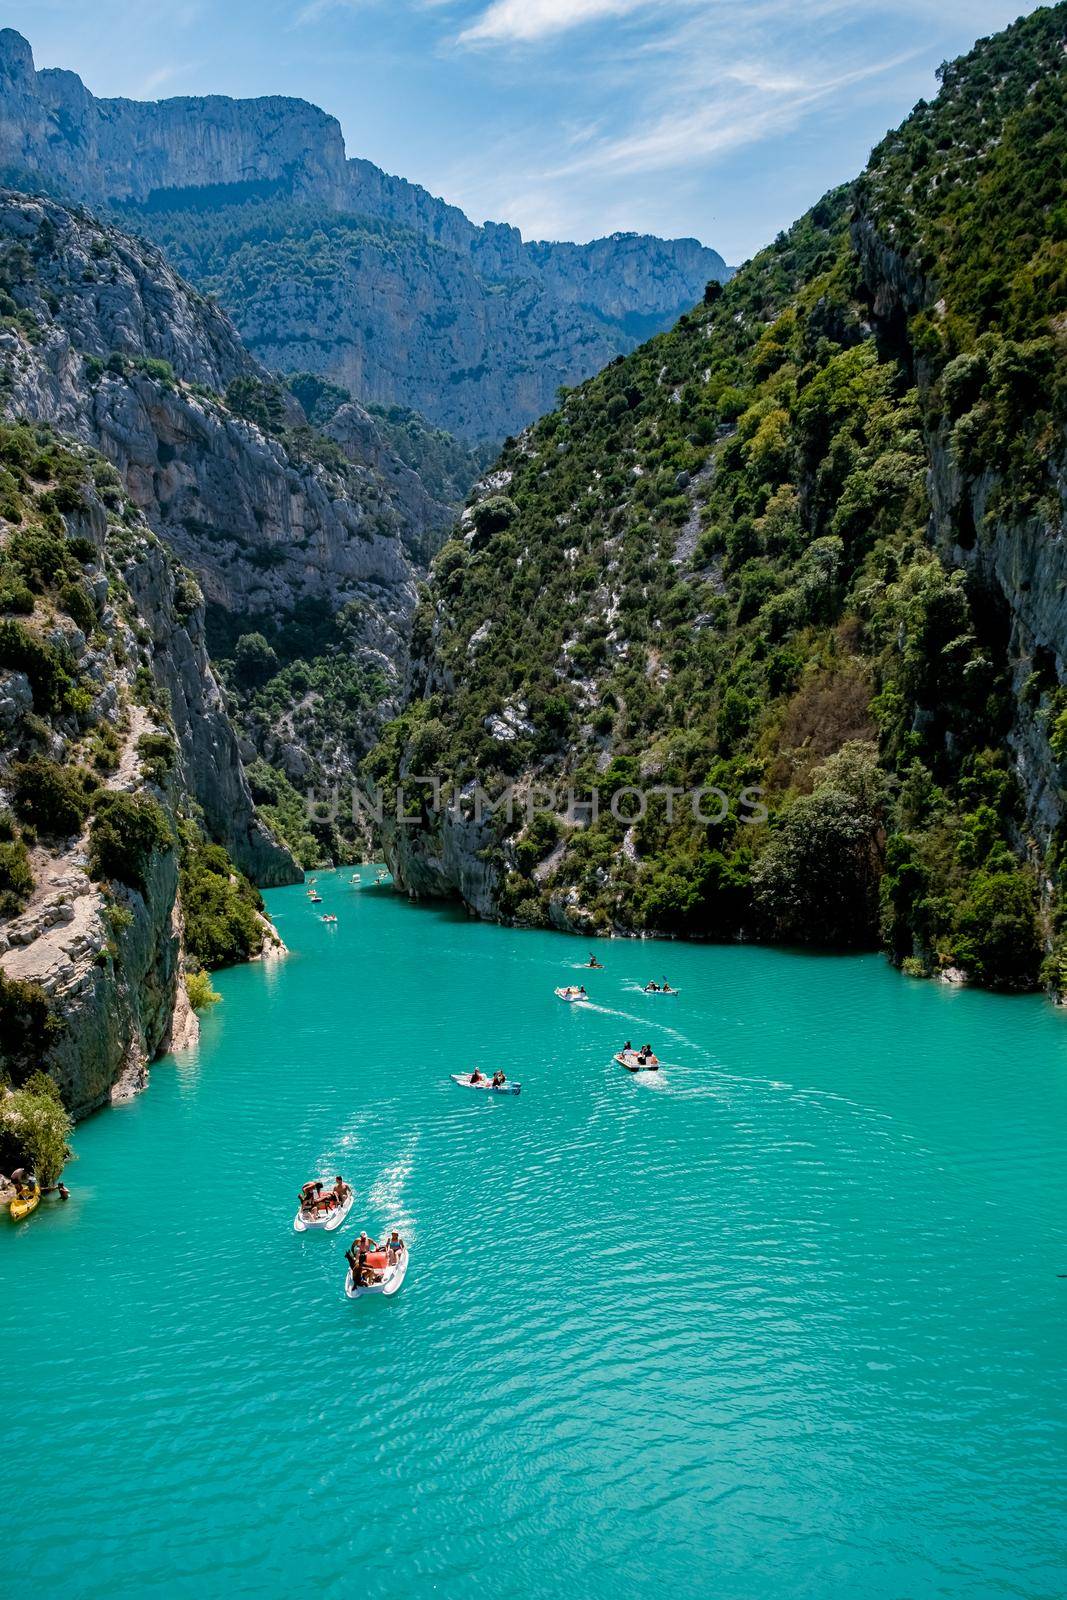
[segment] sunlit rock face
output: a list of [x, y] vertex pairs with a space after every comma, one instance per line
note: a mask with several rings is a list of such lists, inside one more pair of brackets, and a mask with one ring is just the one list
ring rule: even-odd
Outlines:
[[[96, 99], [73, 72], [34, 69], [29, 43], [13, 30], [0, 31], [0, 174], [21, 187], [40, 188], [102, 208], [123, 207], [132, 229], [158, 237], [186, 276], [217, 293], [252, 351], [272, 370], [312, 370], [346, 386], [359, 400], [408, 406], [465, 438], [499, 440], [550, 408], [559, 385], [576, 383], [672, 320], [701, 296], [706, 281], [729, 276], [721, 256], [697, 242], [621, 233], [583, 245], [524, 241], [517, 228], [492, 222], [477, 227], [459, 209], [361, 159], [347, 159], [339, 123], [312, 104], [282, 96], [240, 101], [212, 95], [148, 103]], [[203, 223], [212, 212], [213, 243], [204, 248]]]

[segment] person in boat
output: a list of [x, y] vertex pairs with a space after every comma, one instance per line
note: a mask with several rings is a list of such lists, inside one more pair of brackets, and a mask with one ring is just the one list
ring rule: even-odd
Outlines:
[[591, 969], [602, 969], [602, 965], [596, 958], [594, 953], [590, 953], [589, 960], [587, 964]]
[[324, 1186], [320, 1180], [315, 1180], [305, 1183], [300, 1192], [299, 1202], [301, 1210], [313, 1215], [319, 1211], [324, 1204], [322, 1192]]
[[646, 984], [644, 992], [659, 992], [659, 986], [653, 981]]
[[577, 992], [581, 997], [586, 997], [587, 993], [584, 984], [578, 986]]
[[342, 1204], [351, 1192], [350, 1188], [340, 1175], [336, 1175], [332, 1193], [333, 1192], [336, 1204]]
[[471, 1073], [469, 1080], [470, 1084], [477, 1084], [486, 1081], [484, 1076], [477, 1067]]
[[672, 993], [673, 991], [665, 978], [661, 987], [661, 992], [666, 993]]
[[499, 1088], [505, 1086], [507, 1080], [504, 1072], [499, 1069], [493, 1073], [492, 1084], [492, 1088]]
[[345, 1254], [351, 1268], [354, 1284], [358, 1286], [363, 1285], [370, 1281], [370, 1270], [367, 1265], [367, 1254], [378, 1249], [376, 1242], [363, 1231]]
[[385, 1247], [390, 1264], [394, 1264], [405, 1247], [404, 1242], [395, 1227], [386, 1242]]

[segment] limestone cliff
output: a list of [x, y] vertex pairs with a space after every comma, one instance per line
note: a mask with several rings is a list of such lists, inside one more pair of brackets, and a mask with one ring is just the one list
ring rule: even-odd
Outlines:
[[[0, 322], [0, 381], [6, 412], [45, 421], [95, 447], [118, 469], [127, 493], [171, 550], [193, 570], [215, 615], [226, 620], [229, 635], [309, 609], [327, 619], [347, 608], [346, 653], [380, 681], [377, 697], [387, 709], [398, 702], [420, 563], [436, 548], [448, 509], [391, 448], [374, 419], [356, 402], [339, 407], [325, 436], [309, 428], [296, 398], [280, 389], [246, 351], [227, 317], [175, 274], [159, 251], [56, 201], [0, 192], [0, 285], [10, 314]], [[186, 707], [190, 738], [209, 736], [195, 699]], [[263, 879], [238, 842], [223, 834], [239, 862]], [[259, 748], [272, 757], [279, 741], [264, 727]], [[223, 831], [230, 804], [219, 795], [218, 828]], [[311, 757], [299, 757], [294, 773], [303, 777]]]
[[253, 352], [273, 370], [315, 370], [341, 382], [363, 401], [405, 404], [467, 438], [499, 440], [548, 408], [559, 385], [575, 383], [671, 320], [699, 297], [707, 280], [728, 276], [722, 257], [694, 241], [619, 234], [584, 245], [524, 241], [516, 228], [500, 224], [475, 225], [457, 208], [359, 158], [347, 160], [339, 124], [315, 106], [278, 96], [240, 102], [217, 96], [147, 103], [96, 99], [72, 72], [35, 70], [29, 44], [13, 30], [0, 31], [0, 173], [21, 187], [44, 188], [100, 208], [121, 205], [134, 228], [164, 240], [172, 259], [190, 279], [217, 291]]
[[0, 426], [3, 493], [0, 516], [0, 830], [0, 973], [43, 993], [60, 1029], [41, 1042], [34, 1061], [55, 1076], [68, 1109], [77, 1117], [142, 1085], [151, 1059], [173, 1042], [189, 1041], [191, 1017], [182, 985], [183, 917], [179, 889], [178, 818], [224, 842], [233, 860], [264, 883], [292, 881], [295, 864], [258, 822], [221, 695], [204, 650], [202, 597], [127, 499], [106, 462], [42, 427]]

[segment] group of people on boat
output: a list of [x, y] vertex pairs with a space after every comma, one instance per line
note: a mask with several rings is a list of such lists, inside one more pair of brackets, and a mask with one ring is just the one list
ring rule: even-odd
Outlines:
[[327, 1189], [322, 1180], [313, 1180], [303, 1185], [299, 1197], [299, 1204], [301, 1212], [312, 1218], [330, 1214], [345, 1203], [351, 1193], [350, 1187], [341, 1176], [337, 1175], [333, 1186]]
[[633, 1057], [639, 1065], [659, 1065], [658, 1060], [649, 1042], [635, 1050], [630, 1040], [626, 1040], [619, 1053], [623, 1057]]
[[580, 985], [570, 985], [565, 987], [559, 991], [563, 996], [574, 998], [588, 998], [587, 991], [583, 983]]
[[659, 993], [670, 994], [675, 992], [671, 985], [665, 979], [661, 985], [653, 981], [648, 982], [644, 987], [643, 992], [648, 993]]
[[359, 1288], [381, 1280], [385, 1271], [395, 1266], [405, 1248], [405, 1243], [395, 1227], [381, 1246], [363, 1231], [345, 1253], [352, 1275], [353, 1286]]
[[479, 1084], [489, 1082], [492, 1088], [503, 1088], [507, 1082], [506, 1074], [501, 1070], [496, 1070], [493, 1074], [491, 1080], [476, 1067], [471, 1073], [469, 1079], [470, 1084]]

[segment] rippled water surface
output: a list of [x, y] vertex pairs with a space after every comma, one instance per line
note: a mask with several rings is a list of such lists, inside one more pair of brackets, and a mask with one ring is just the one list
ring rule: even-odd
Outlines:
[[[586, 953], [573, 939], [479, 926], [368, 886], [326, 875], [316, 910], [298, 886], [267, 897], [293, 953], [287, 962], [226, 972], [197, 1053], [156, 1065], [146, 1095], [79, 1128], [72, 1200], [0, 1235], [0, 1414], [8, 1488], [0, 1512], [2, 1589], [69, 1599], [202, 1596], [539, 1597], [720, 1596], [727, 1600], [886, 1600], [954, 1596], [1052, 1600], [1067, 1591], [1064, 1529], [1067, 1018], [1038, 1002], [955, 992], [902, 979], [876, 958], [818, 958], [754, 949], [600, 943], [604, 971], [585, 975], [596, 1006], [579, 1012], [552, 997]], [[350, 1221], [379, 1233], [396, 1221], [413, 1247], [408, 1279], [394, 1300], [345, 1301], [341, 1236], [296, 1237], [290, 1225], [299, 1182], [340, 1169], [358, 1191]], [[474, 1095], [447, 1075], [475, 1063], [522, 1079], [520, 1098]], [[658, 1078], [631, 1078], [610, 1060], [623, 1038], [653, 1042], [665, 1064]], [[679, 998], [645, 999], [636, 985], [666, 971]]]

